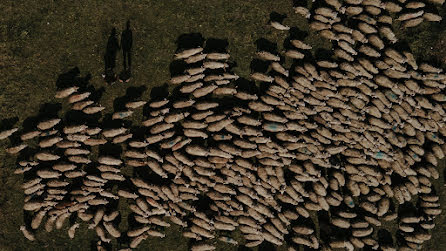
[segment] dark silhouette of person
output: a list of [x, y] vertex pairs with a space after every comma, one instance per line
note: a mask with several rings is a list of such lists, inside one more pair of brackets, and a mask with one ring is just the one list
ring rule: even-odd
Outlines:
[[[121, 45], [123, 53], [123, 62], [124, 70], [126, 70], [130, 71], [131, 67], [131, 51], [133, 39], [132, 38], [132, 31], [130, 28], [130, 21], [127, 21], [126, 25], [126, 29], [122, 32], [121, 37]], [[127, 67], [128, 64], [128, 69]]]
[[130, 27], [130, 21], [128, 20], [126, 24], [126, 29], [122, 32], [121, 37], [121, 44], [123, 55], [123, 70], [120, 74], [119, 78], [120, 82], [127, 82], [130, 80], [131, 74], [131, 51], [133, 40], [132, 35], [132, 31]]
[[104, 77], [106, 81], [110, 83], [115, 81], [116, 80], [116, 76], [114, 73], [114, 69], [116, 65], [116, 55], [120, 47], [116, 34], [116, 30], [117, 29], [113, 28], [110, 35], [108, 39], [105, 56], [104, 55], [105, 68], [105, 72]]

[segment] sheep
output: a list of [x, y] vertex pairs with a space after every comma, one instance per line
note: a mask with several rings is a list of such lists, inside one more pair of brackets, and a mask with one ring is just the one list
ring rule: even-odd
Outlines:
[[130, 199], [134, 199], [138, 198], [138, 195], [135, 194], [121, 189], [119, 190], [117, 191], [119, 192], [117, 192], [119, 196]]
[[70, 87], [57, 91], [54, 97], [59, 99], [64, 98], [65, 98], [76, 92], [80, 88], [76, 86], [71, 86], [73, 87]]
[[130, 134], [121, 135], [114, 138], [113, 138], [112, 142], [115, 144], [117, 144], [127, 141], [127, 140], [132, 138], [133, 136], [133, 134], [129, 133]]
[[272, 83], [274, 80], [274, 78], [270, 76], [263, 73], [257, 72], [255, 72], [250, 75], [252, 79], [262, 82], [267, 82]]
[[158, 163], [154, 161], [150, 160], [148, 161], [147, 162], [147, 167], [148, 165], [150, 169], [154, 172], [160, 176], [164, 178], [167, 178], [167, 174], [166, 174]]
[[129, 246], [131, 247], [129, 248], [137, 248], [138, 246], [141, 242], [142, 241], [146, 239], [147, 239], [148, 235], [146, 234], [142, 234], [133, 238], [132, 239]]
[[107, 143], [107, 140], [105, 139], [97, 139], [90, 138], [86, 139], [83, 143], [86, 145], [91, 146], [95, 146], [102, 145]]
[[102, 172], [110, 172], [119, 173], [120, 171], [120, 170], [111, 166], [105, 165], [101, 165], [97, 166], [97, 169]]
[[185, 60], [186, 63], [191, 64], [199, 62], [204, 60], [207, 56], [207, 54], [206, 54], [201, 53], [197, 54], [193, 56], [189, 57], [186, 59]]
[[87, 149], [73, 148], [69, 148], [65, 150], [65, 155], [85, 155], [90, 154], [90, 151], [86, 150]]
[[37, 229], [41, 223], [47, 212], [46, 210], [42, 210], [38, 212], [34, 215], [34, 216], [31, 222], [31, 228], [33, 229]]
[[191, 251], [208, 251], [215, 250], [215, 246], [209, 244], [203, 243], [198, 243], [194, 244], [191, 248]]
[[112, 118], [113, 120], [118, 119], [123, 119], [128, 117], [132, 115], [133, 113], [133, 111], [129, 110], [125, 111], [121, 111], [113, 113]]
[[208, 53], [206, 56], [207, 59], [212, 60], [225, 60], [229, 59], [230, 55], [226, 53], [220, 53], [215, 52], [211, 53]]
[[87, 173], [84, 171], [67, 171], [69, 172], [64, 172], [64, 176], [68, 178], [75, 178], [84, 176]]
[[64, 149], [67, 148], [74, 148], [79, 147], [82, 145], [79, 142], [69, 141], [62, 140], [64, 141], [59, 141], [61, 142], [56, 143], [56, 147]]
[[[51, 129], [52, 128], [56, 125], [62, 120], [58, 118], [54, 118], [56, 119], [51, 119], [44, 121], [40, 122], [37, 124], [37, 128], [42, 131], [45, 130]], [[12, 129], [4, 132], [10, 132], [11, 134], [16, 131], [17, 131], [16, 129]]]
[[57, 178], [62, 175], [62, 174], [56, 171], [52, 171], [47, 169], [42, 169], [37, 171], [37, 175], [41, 178], [46, 179], [53, 178]]
[[203, 63], [203, 67], [209, 69], [213, 69], [226, 68], [230, 66], [226, 63], [224, 63], [216, 61], [206, 61]]
[[296, 50], [288, 49], [290, 50], [285, 51], [284, 56], [285, 54], [285, 56], [290, 58], [299, 60], [304, 58], [305, 56], [304, 54]]
[[81, 101], [89, 97], [92, 94], [89, 92], [85, 92], [83, 93], [75, 94], [75, 93], [73, 94], [68, 97], [68, 102], [71, 104]]
[[70, 239], [73, 239], [75, 235], [75, 230], [79, 227], [79, 223], [76, 223], [72, 225], [68, 230], [68, 234]]
[[175, 54], [175, 59], [185, 59], [197, 54], [203, 51], [203, 48], [199, 47], [198, 48], [186, 49], [179, 53]]
[[101, 164], [105, 165], [118, 166], [122, 164], [122, 160], [114, 158], [115, 157], [107, 156], [101, 156], [98, 158], [98, 162]]
[[212, 239], [216, 237], [210, 232], [210, 231], [203, 228], [201, 226], [205, 226], [204, 224], [200, 224], [200, 226], [197, 225], [194, 225], [190, 227], [190, 229], [192, 232], [209, 239]]
[[186, 152], [191, 155], [196, 156], [206, 156], [210, 153], [200, 146], [196, 145], [189, 145], [187, 146], [186, 147]]
[[146, 101], [132, 101], [134, 102], [129, 102], [125, 104], [125, 107], [128, 109], [136, 109], [143, 106], [148, 102]]
[[[20, 137], [21, 140], [24, 141], [32, 139], [40, 135], [42, 133], [38, 130], [34, 131], [32, 131], [22, 134]], [[1, 132], [0, 135], [0, 139], [1, 139], [8, 138], [1, 135], [4, 134], [4, 132]]]
[[26, 238], [31, 241], [34, 241], [35, 240], [35, 236], [26, 228], [27, 227], [23, 225], [18, 229], [20, 229], [25, 237]]
[[85, 142], [88, 138], [89, 140], [90, 136], [82, 134], [70, 134], [66, 136], [66, 139], [70, 141], [81, 142]]
[[85, 108], [82, 111], [86, 114], [95, 114], [104, 110], [105, 108], [106, 107], [98, 106], [89, 106]]
[[123, 181], [125, 180], [125, 177], [123, 175], [117, 174], [110, 172], [102, 172], [101, 175], [101, 177], [108, 180]]
[[94, 104], [94, 101], [88, 100], [83, 100], [85, 101], [80, 101], [73, 104], [71, 108], [73, 110], [81, 111], [82, 110], [88, 106]]
[[9, 154], [16, 154], [23, 150], [24, 149], [28, 147], [28, 145], [23, 143], [12, 147], [7, 148], [6, 151]]
[[281, 31], [285, 31], [290, 29], [290, 27], [282, 24], [276, 21], [271, 21], [270, 24], [272, 27], [276, 29]]

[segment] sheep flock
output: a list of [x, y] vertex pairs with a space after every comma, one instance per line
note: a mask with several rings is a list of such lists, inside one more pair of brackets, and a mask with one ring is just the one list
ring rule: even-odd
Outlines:
[[[434, 220], [441, 212], [438, 196], [431, 182], [440, 177], [439, 160], [445, 157], [446, 117], [446, 76], [442, 69], [426, 62], [418, 62], [410, 50], [401, 46], [393, 28], [409, 29], [424, 22], [439, 22], [442, 18], [437, 13], [445, 0], [315, 0], [307, 6], [307, 1], [295, 1], [295, 18], [300, 15], [307, 19], [309, 27], [324, 39], [332, 41], [331, 56], [324, 58], [311, 57], [312, 45], [291, 34], [284, 42], [284, 52], [260, 47], [253, 58], [264, 70], [254, 70], [246, 80], [231, 71], [230, 54], [226, 51], [208, 49], [204, 46], [178, 49], [173, 59], [183, 65], [184, 70], [167, 81], [173, 89], [167, 97], [128, 101], [123, 110], [115, 110], [110, 120], [120, 123], [145, 110], [144, 118], [138, 126], [145, 132], [136, 134], [133, 127], [79, 121], [67, 123], [63, 117], [46, 118], [35, 124], [33, 130], [10, 129], [0, 133], [1, 141], [13, 136], [20, 138], [5, 151], [16, 157], [28, 150], [27, 158], [17, 158], [16, 174], [24, 175], [23, 189], [25, 196], [23, 210], [33, 219], [19, 228], [31, 242], [40, 227], [49, 232], [68, 224], [68, 236], [73, 239], [82, 221], [98, 235], [97, 249], [102, 251], [113, 238], [128, 237], [128, 243], [122, 250], [134, 249], [148, 237], [166, 237], [164, 232], [172, 223], [181, 226], [183, 236], [191, 239], [189, 247], [194, 251], [214, 250], [217, 241], [254, 248], [265, 241], [278, 246], [285, 245], [290, 250], [300, 250], [301, 246], [317, 250], [419, 250], [430, 237], [435, 228]], [[54, 96], [86, 118], [101, 118], [105, 107], [90, 99], [91, 92], [74, 85], [58, 90]], [[121, 215], [117, 205], [119, 201], [125, 201], [131, 211], [129, 229], [120, 229]], [[289, 32], [291, 28], [276, 19], [267, 24], [277, 32]], [[97, 151], [102, 146], [118, 146], [124, 150], [118, 154]], [[239, 231], [242, 238], [231, 238], [233, 231]], [[120, 171], [126, 167], [132, 175]]]

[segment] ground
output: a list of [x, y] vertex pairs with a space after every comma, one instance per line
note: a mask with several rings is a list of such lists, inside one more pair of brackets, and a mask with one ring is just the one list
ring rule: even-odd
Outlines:
[[[227, 39], [232, 60], [238, 64], [233, 70], [241, 76], [247, 77], [249, 73], [249, 65], [256, 48], [255, 41], [261, 37], [278, 43], [280, 49], [287, 34], [273, 29], [267, 25], [270, 13], [274, 11], [288, 15], [285, 24], [298, 27], [302, 30], [308, 30], [305, 20], [293, 13], [291, 0], [262, 1], [248, 0], [180, 0], [158, 1], [149, 0], [139, 1], [73, 1], [61, 0], [45, 1], [5, 0], [0, 2], [1, 13], [0, 18], [0, 120], [17, 118], [16, 126], [20, 126], [26, 118], [37, 114], [42, 104], [58, 102], [53, 98], [56, 88], [56, 81], [59, 75], [77, 66], [83, 76], [90, 73], [92, 77], [90, 81], [96, 88], [106, 88], [100, 103], [108, 108], [105, 112], [112, 112], [114, 98], [121, 96], [129, 86], [147, 86], [146, 90], [141, 97], [146, 100], [150, 97], [150, 88], [164, 84], [170, 78], [169, 65], [177, 47], [175, 42], [180, 35], [193, 32], [200, 33], [205, 38]], [[13, 174], [15, 159], [5, 155], [4, 150], [9, 144], [7, 140], [0, 143], [0, 250], [75, 250], [88, 249], [96, 233], [83, 226], [74, 239], [70, 241], [65, 229], [48, 233], [41, 231], [38, 235], [38, 241], [30, 242], [25, 239], [19, 230], [19, 226], [23, 224], [23, 196], [20, 187], [23, 176]], [[104, 66], [103, 57], [108, 36], [112, 27], [116, 27], [119, 33], [123, 30], [127, 19], [131, 20], [134, 37], [133, 60], [133, 79], [127, 84], [106, 85], [101, 78]], [[409, 31], [398, 31], [399, 37], [407, 40], [419, 59], [434, 59], [446, 65], [446, 29], [443, 22], [439, 24], [425, 24]], [[185, 250], [187, 243], [181, 236], [178, 228], [171, 228], [166, 239], [146, 241], [140, 247], [145, 250]], [[446, 211], [437, 220], [438, 227], [434, 231], [432, 240], [425, 246], [425, 250], [446, 250], [446, 241], [443, 237], [446, 232], [446, 225], [442, 226], [446, 216]], [[327, 48], [328, 42], [311, 33], [305, 41], [317, 48]], [[219, 250], [233, 250], [237, 249], [226, 245], [219, 246]], [[117, 70], [122, 69], [120, 53], [118, 54]], [[442, 188], [442, 203], [446, 197], [446, 192]], [[443, 181], [438, 183], [442, 187]]]

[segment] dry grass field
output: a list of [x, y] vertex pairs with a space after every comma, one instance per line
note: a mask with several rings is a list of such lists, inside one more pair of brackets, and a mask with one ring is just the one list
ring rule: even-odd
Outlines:
[[[114, 99], [124, 95], [129, 86], [144, 86], [148, 88], [142, 95], [142, 99], [149, 100], [151, 87], [163, 85], [170, 77], [169, 66], [177, 46], [175, 42], [182, 34], [199, 33], [205, 38], [226, 39], [229, 44], [228, 49], [235, 64], [234, 72], [243, 77], [248, 77], [252, 58], [256, 48], [255, 41], [263, 37], [276, 43], [280, 49], [287, 34], [273, 29], [267, 25], [270, 13], [274, 11], [288, 16], [284, 24], [297, 27], [303, 31], [309, 31], [305, 20], [293, 13], [291, 0], [262, 1], [248, 0], [172, 0], [164, 1], [146, 0], [136, 1], [96, 0], [84, 1], [52, 0], [48, 1], [22, 0], [2, 0], [0, 4], [0, 83], [0, 128], [13, 125], [20, 128], [26, 118], [37, 115], [43, 104], [60, 102], [54, 99], [57, 77], [75, 67], [79, 68], [81, 77], [91, 73], [90, 83], [97, 89], [105, 88], [100, 103], [107, 108], [104, 113], [112, 112]], [[5, 154], [4, 150], [9, 144], [9, 140], [0, 141], [0, 250], [88, 250], [97, 236], [83, 224], [71, 241], [66, 232], [67, 228], [49, 233], [40, 230], [36, 241], [30, 242], [25, 239], [19, 229], [23, 222], [23, 195], [20, 185], [24, 176], [13, 174], [15, 159]], [[116, 27], [119, 35], [127, 20], [131, 20], [133, 31], [133, 78], [129, 83], [108, 85], [101, 78], [104, 66], [103, 57], [108, 36], [112, 27]], [[446, 22], [438, 24], [425, 24], [408, 31], [398, 30], [399, 38], [407, 41], [419, 59], [441, 61], [446, 67]], [[187, 240], [182, 237], [180, 227], [171, 227], [165, 239], [149, 239], [140, 245], [140, 250], [172, 251], [187, 250]], [[432, 240], [427, 243], [424, 250], [446, 250], [446, 191], [443, 187], [443, 175], [437, 185], [441, 198], [443, 213], [438, 219]], [[310, 32], [306, 42], [316, 48], [330, 48], [330, 43]], [[229, 245], [220, 245], [218, 250], [238, 250]], [[118, 52], [117, 71], [122, 69], [121, 56]], [[62, 106], [60, 117], [64, 114], [66, 107]], [[136, 116], [136, 123], [143, 116]], [[119, 207], [126, 208], [126, 204]]]

